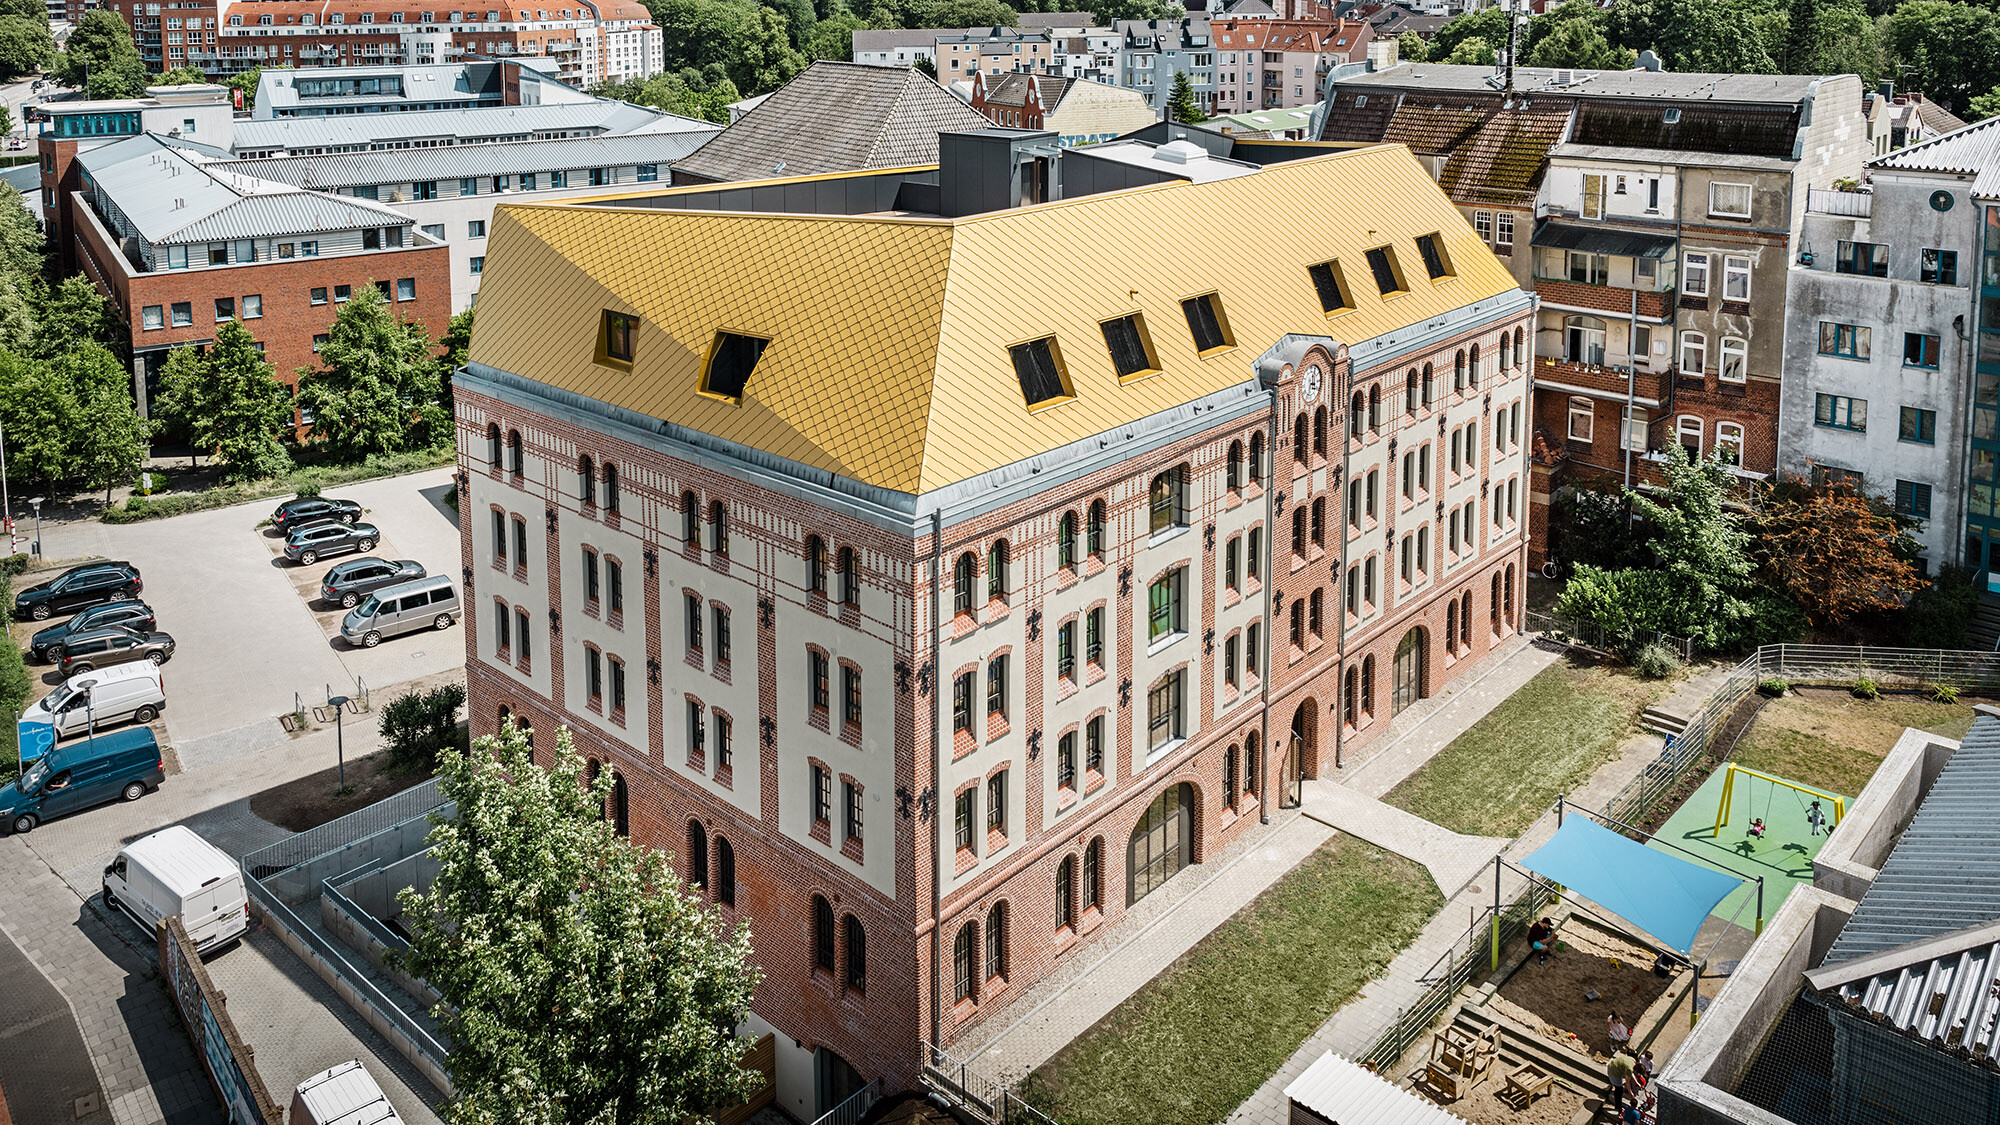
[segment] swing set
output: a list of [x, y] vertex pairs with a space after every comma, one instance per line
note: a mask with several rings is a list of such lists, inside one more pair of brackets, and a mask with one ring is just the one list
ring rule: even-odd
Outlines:
[[[1802, 816], [1809, 813], [1805, 795], [1832, 803], [1832, 819], [1829, 828], [1837, 826], [1844, 815], [1845, 799], [1841, 796], [1732, 763], [1727, 765], [1717, 817], [1712, 835], [1720, 838], [1724, 825], [1730, 822], [1734, 792], [1734, 784], [1739, 773], [1751, 779], [1761, 779], [1769, 784], [1762, 819], [1769, 820], [1772, 801], [1779, 787], [1792, 790]], [[1754, 782], [1746, 781], [1746, 802], [1754, 812]]]

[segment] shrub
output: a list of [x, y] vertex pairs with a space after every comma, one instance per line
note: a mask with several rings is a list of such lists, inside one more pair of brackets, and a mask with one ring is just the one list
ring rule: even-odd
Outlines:
[[218, 508], [269, 498], [320, 495], [322, 489], [448, 465], [456, 456], [452, 446], [398, 454], [373, 456], [360, 463], [302, 468], [273, 479], [223, 485], [203, 491], [152, 497], [133, 496], [123, 505], [106, 509], [100, 517], [105, 523], [124, 524]]
[[318, 498], [321, 494], [321, 486], [317, 480], [306, 478], [297, 482], [295, 486], [295, 494], [298, 499]]
[[1853, 697], [1864, 700], [1873, 700], [1879, 697], [1879, 687], [1871, 678], [1864, 676], [1857, 679], [1851, 690]]
[[1633, 668], [1641, 676], [1647, 679], [1664, 679], [1673, 675], [1681, 666], [1679, 655], [1672, 649], [1660, 643], [1650, 643], [1641, 648], [1632, 661]]
[[0, 572], [8, 576], [18, 576], [27, 570], [31, 562], [30, 556], [25, 553], [15, 553], [0, 560]]
[[383, 708], [379, 728], [386, 742], [391, 763], [400, 768], [420, 767], [434, 770], [438, 754], [446, 748], [456, 746], [457, 711], [466, 701], [466, 688], [456, 684], [447, 684], [428, 691], [410, 691], [392, 700]]
[[1762, 694], [1773, 697], [1783, 696], [1789, 689], [1788, 681], [1778, 678], [1770, 678], [1762, 681], [1758, 684], [1758, 689]]
[[1961, 567], [1943, 567], [1930, 585], [1916, 591], [1909, 599], [1900, 620], [1904, 643], [1911, 648], [1962, 649], [1970, 646], [1969, 624], [1975, 616], [1978, 594], [1970, 572]]
[[1960, 689], [1956, 685], [1945, 682], [1934, 682], [1926, 685], [1926, 692], [1928, 699], [1932, 702], [1942, 704], [1955, 704], [1960, 696]]
[[1804, 637], [1807, 627], [1807, 619], [1803, 609], [1788, 599], [1768, 593], [1750, 598], [1747, 604], [1747, 611], [1737, 624], [1738, 639], [1743, 647], [1752, 648], [1770, 644], [1796, 643]]

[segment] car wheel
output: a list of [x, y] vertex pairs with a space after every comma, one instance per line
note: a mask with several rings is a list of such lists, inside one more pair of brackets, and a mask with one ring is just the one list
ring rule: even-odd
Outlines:
[[63, 650], [60, 645], [52, 648], [47, 652], [47, 659], [50, 663], [59, 665], [62, 661], [63, 657]]
[[133, 802], [142, 798], [147, 792], [144, 782], [134, 781], [127, 784], [121, 792], [122, 799], [127, 802]]
[[362, 637], [362, 644], [366, 647], [372, 648], [378, 646], [381, 640], [381, 633], [377, 630], [371, 630]]
[[299, 561], [302, 565], [312, 565], [318, 560], [318, 553], [315, 551], [306, 551], [301, 554]]
[[157, 710], [151, 706], [143, 706], [135, 712], [134, 718], [138, 722], [143, 724], [152, 722], [157, 716]]
[[103, 896], [106, 907], [113, 910], [119, 909], [119, 903], [108, 886], [103, 889]]
[[358, 518], [358, 513], [347, 513], [339, 516], [339, 521], [344, 524], [351, 526]]
[[37, 818], [31, 814], [22, 814], [15, 817], [12, 824], [14, 835], [24, 835], [32, 831], [38, 823]]
[[168, 659], [168, 654], [163, 651], [156, 651], [148, 653], [146, 658], [156, 666], [164, 664]]
[[45, 604], [38, 604], [31, 609], [30, 616], [36, 620], [45, 620], [49, 618], [51, 614], [51, 610], [49, 606]]
[[375, 545], [375, 540], [364, 538], [358, 542], [357, 547], [361, 553], [366, 553], [372, 550]]
[[94, 670], [94, 665], [87, 662], [79, 662], [69, 668], [66, 674], [72, 676], [87, 673]]
[[440, 613], [434, 620], [434, 627], [439, 630], [448, 629], [452, 623], [452, 616], [448, 613]]
[[357, 593], [349, 592], [342, 597], [339, 604], [344, 608], [353, 608], [358, 604], [359, 598]]

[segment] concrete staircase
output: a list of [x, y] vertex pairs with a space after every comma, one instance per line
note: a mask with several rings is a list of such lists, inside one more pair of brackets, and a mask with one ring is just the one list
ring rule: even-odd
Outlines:
[[1996, 644], [2000, 644], [2000, 597], [1990, 593], [1982, 593], [1978, 599], [1973, 620], [1970, 625], [1971, 643], [1975, 650], [1988, 652], [1995, 651]]
[[1646, 707], [1639, 718], [1642, 728], [1665, 737], [1677, 736], [1684, 732], [1690, 721], [1687, 717], [1665, 710], [1660, 705]]
[[1490, 1009], [1469, 1002], [1461, 1006], [1452, 1023], [1474, 1036], [1484, 1035], [1497, 1024], [1499, 1028], [1500, 1058], [1491, 1081], [1504, 1084], [1506, 1074], [1521, 1065], [1532, 1063], [1553, 1076], [1557, 1081], [1589, 1099], [1601, 1099], [1611, 1082], [1602, 1064], [1542, 1036], [1535, 1029]]

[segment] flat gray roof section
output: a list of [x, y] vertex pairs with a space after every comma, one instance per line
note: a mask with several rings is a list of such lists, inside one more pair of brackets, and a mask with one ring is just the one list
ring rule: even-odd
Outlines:
[[[1559, 93], [1581, 97], [1690, 100], [1789, 105], [1803, 101], [1823, 78], [1816, 75], [1756, 75], [1685, 73], [1638, 70], [1577, 70], [1560, 72], [1552, 69], [1517, 67], [1514, 73], [1516, 90], [1534, 93]], [[1341, 86], [1396, 88], [1442, 92], [1496, 92], [1492, 66], [1404, 63], [1388, 69], [1341, 79]], [[1559, 73], [1573, 76], [1568, 84], [1556, 84]]]
[[712, 124], [622, 102], [595, 100], [583, 103], [506, 106], [398, 113], [286, 117], [267, 120], [240, 120], [235, 123], [233, 146], [237, 151], [384, 145], [404, 140], [453, 137], [455, 144], [474, 143], [483, 138], [517, 137], [538, 132], [584, 130], [607, 134], [626, 134], [644, 129], [708, 132]]
[[216, 171], [238, 173], [314, 189], [335, 189], [344, 187], [641, 164], [659, 164], [664, 184], [667, 165], [695, 151], [722, 127], [711, 125], [704, 131], [635, 134], [518, 142], [501, 145], [470, 145], [234, 160], [211, 165]]

